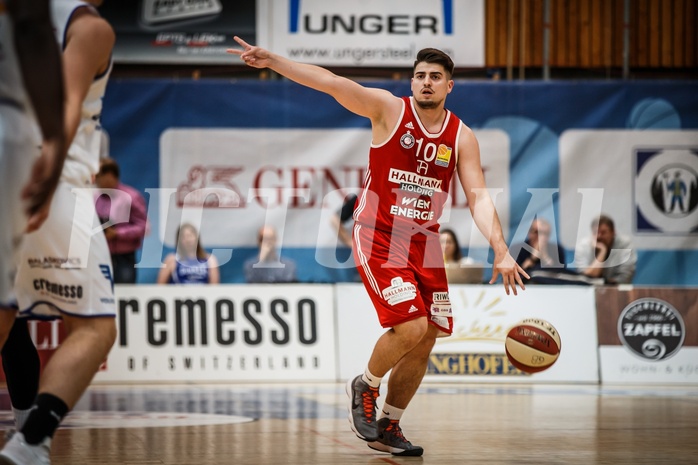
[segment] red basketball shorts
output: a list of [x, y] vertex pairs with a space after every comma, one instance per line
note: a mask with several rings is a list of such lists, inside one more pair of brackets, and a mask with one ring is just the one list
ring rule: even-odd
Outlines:
[[442, 254], [438, 239], [426, 240], [424, 236], [409, 238], [370, 228], [357, 223], [354, 227], [354, 256], [360, 276], [377, 312], [380, 323], [386, 329], [425, 315], [431, 324], [436, 325], [445, 335], [451, 335], [453, 328], [452, 312]]

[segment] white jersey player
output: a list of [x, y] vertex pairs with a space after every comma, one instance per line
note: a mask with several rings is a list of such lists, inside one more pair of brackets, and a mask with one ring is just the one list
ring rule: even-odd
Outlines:
[[[94, 7], [98, 1], [52, 0], [52, 12], [65, 74], [65, 135], [70, 145], [67, 159], [50, 210], [50, 216], [41, 228], [25, 237], [20, 259], [15, 288], [20, 312], [22, 316], [62, 317], [67, 335], [44, 368], [39, 380], [29, 371], [19, 369], [30, 362], [36, 348], [26, 343], [28, 335], [23, 319], [16, 322], [3, 348], [3, 362], [18, 430], [0, 452], [0, 463], [50, 463], [49, 454], [51, 440], [62, 419], [80, 398], [113, 345], [116, 336], [115, 311], [109, 251], [103, 233], [97, 233], [91, 184], [97, 169], [101, 137], [99, 123], [101, 101], [111, 67], [111, 53], [115, 38], [112, 28], [99, 15]], [[25, 409], [17, 407], [12, 393], [33, 391], [37, 398]]]
[[[102, 101], [111, 68], [111, 59], [104, 69], [100, 69], [90, 84], [79, 108], [81, 116], [67, 115], [67, 120], [79, 121], [75, 134], [69, 147], [59, 186], [56, 192], [49, 217], [45, 225], [38, 231], [28, 235], [24, 240], [16, 282], [16, 290], [20, 314], [43, 317], [58, 316], [65, 314], [82, 316], [115, 315], [110, 252], [104, 235], [100, 232], [94, 234], [98, 227], [91, 188], [93, 178], [99, 167], [99, 158], [102, 139], [100, 120]], [[74, 16], [84, 9], [94, 10], [89, 3], [76, 0], [52, 0], [51, 5], [56, 37], [62, 50], [66, 45], [68, 28]], [[66, 67], [66, 74], [71, 72]]]

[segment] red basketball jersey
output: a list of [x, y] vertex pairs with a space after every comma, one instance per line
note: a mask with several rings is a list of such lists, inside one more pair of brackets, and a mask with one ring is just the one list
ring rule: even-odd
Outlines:
[[361, 197], [357, 202], [354, 218], [359, 223], [387, 232], [410, 231], [414, 228], [424, 231], [438, 232], [438, 221], [448, 196], [450, 184], [457, 161], [457, 149], [461, 125], [460, 119], [447, 110], [441, 130], [437, 133], [430, 133], [424, 128], [415, 111], [412, 97], [403, 97], [403, 109], [401, 117], [388, 140], [380, 145], [371, 145], [367, 170]]

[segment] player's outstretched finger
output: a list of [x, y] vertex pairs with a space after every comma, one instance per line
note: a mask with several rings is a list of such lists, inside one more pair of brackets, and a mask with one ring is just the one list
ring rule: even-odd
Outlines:
[[244, 40], [237, 36], [234, 36], [234, 40], [239, 44], [243, 46], [246, 50], [247, 49], [251, 48], [251, 45], [244, 41]]
[[519, 266], [518, 265], [519, 275], [523, 275], [527, 280], [531, 278], [530, 277], [526, 271], [522, 268]]

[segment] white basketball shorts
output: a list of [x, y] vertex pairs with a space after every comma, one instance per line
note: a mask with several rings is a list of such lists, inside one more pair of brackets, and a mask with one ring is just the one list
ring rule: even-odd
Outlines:
[[115, 316], [115, 300], [114, 296], [111, 259], [106, 239], [95, 214], [93, 191], [86, 183], [72, 182], [62, 179], [53, 198], [49, 217], [39, 230], [25, 236], [22, 246], [16, 280], [16, 295], [21, 316], [45, 319], [55, 318], [65, 314], [80, 317]]

